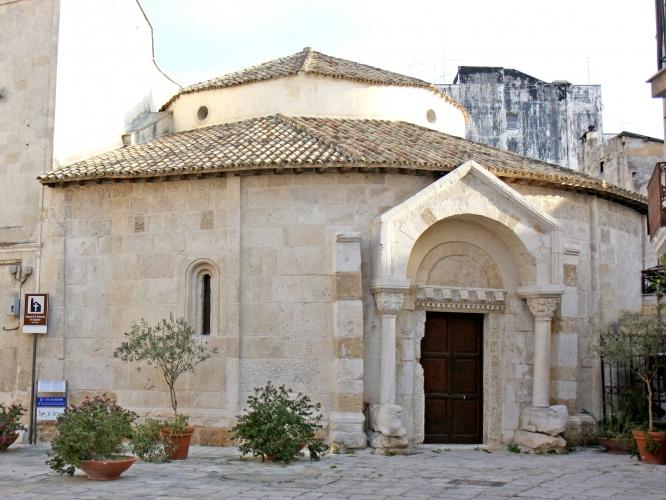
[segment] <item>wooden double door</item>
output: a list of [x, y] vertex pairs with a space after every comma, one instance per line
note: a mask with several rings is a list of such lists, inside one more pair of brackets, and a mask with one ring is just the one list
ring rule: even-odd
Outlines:
[[421, 362], [424, 372], [425, 408], [425, 443], [482, 443], [483, 421], [483, 315], [433, 312], [427, 312], [425, 335], [421, 343]]

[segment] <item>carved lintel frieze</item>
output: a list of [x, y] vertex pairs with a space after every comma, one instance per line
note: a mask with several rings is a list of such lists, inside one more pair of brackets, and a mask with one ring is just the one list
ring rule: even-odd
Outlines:
[[479, 312], [483, 313], [492, 312], [503, 312], [505, 308], [506, 298], [506, 290], [494, 289], [466, 288], [452, 287], [428, 286], [419, 286], [416, 294], [415, 305], [420, 309], [457, 312]]

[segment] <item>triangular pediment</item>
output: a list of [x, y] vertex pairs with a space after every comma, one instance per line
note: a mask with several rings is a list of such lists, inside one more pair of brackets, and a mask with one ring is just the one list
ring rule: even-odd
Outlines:
[[[546, 230], [555, 230], [560, 228], [559, 222], [551, 216], [541, 211], [531, 203], [521, 194], [476, 162], [471, 160], [464, 163], [448, 174], [385, 213], [380, 217], [383, 222], [399, 219], [406, 214], [419, 212], [423, 218], [428, 218], [428, 208], [432, 213], [432, 206], [443, 202], [453, 204], [454, 199], [458, 205], [462, 200], [458, 199], [465, 190], [459, 188], [461, 184], [469, 185], [470, 179], [477, 180], [490, 191], [496, 194], [495, 203], [499, 204], [498, 199], [503, 200], [506, 205], [504, 211], [518, 212], [523, 215], [522, 220], [528, 219], [534, 224]], [[464, 202], [459, 211], [461, 216], [465, 214]], [[474, 213], [471, 209], [469, 213]]]

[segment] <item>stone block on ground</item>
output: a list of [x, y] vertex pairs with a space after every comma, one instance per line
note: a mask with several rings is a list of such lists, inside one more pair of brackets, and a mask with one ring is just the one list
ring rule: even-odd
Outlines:
[[546, 408], [528, 407], [524, 408], [522, 414], [522, 429], [529, 432], [547, 434], [552, 436], [556, 436], [564, 432], [567, 423], [568, 415], [568, 410], [566, 406], [562, 405], [555, 405]]
[[406, 451], [409, 444], [407, 438], [403, 437], [386, 436], [378, 432], [371, 432], [368, 433], [368, 442], [370, 447], [374, 448], [376, 453], [402, 453]]
[[578, 414], [569, 416], [563, 436], [569, 446], [583, 446], [595, 443], [597, 438], [598, 428], [596, 420], [590, 414]]
[[561, 436], [553, 436], [545, 434], [526, 431], [516, 431], [514, 438], [514, 443], [527, 450], [537, 453], [542, 452], [563, 450], [566, 446], [566, 442]]

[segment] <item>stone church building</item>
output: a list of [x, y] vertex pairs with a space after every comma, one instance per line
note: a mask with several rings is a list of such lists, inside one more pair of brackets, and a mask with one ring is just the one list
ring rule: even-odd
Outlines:
[[[113, 393], [120, 404], [144, 415], [168, 415], [170, 399], [157, 374], [148, 371], [149, 381], [111, 355], [132, 323], [143, 318], [151, 323], [172, 313], [185, 316], [217, 353], [181, 383], [179, 403], [198, 428], [195, 441], [222, 444], [249, 394], [269, 380], [303, 392], [322, 405], [329, 441], [343, 447], [392, 449], [418, 443], [552, 444], [564, 423], [585, 411], [600, 417], [601, 395], [599, 363], [592, 350], [598, 327], [616, 318], [621, 310], [641, 308], [640, 272], [653, 258], [645, 243], [645, 197], [565, 168], [465, 140], [466, 109], [428, 82], [305, 49], [298, 53], [174, 91], [162, 101], [127, 100], [120, 123], [112, 142], [88, 147], [100, 135], [83, 130], [78, 154], [75, 134], [67, 136], [69, 150], [47, 145], [46, 163], [34, 162], [26, 173], [1, 156], [2, 206], [11, 204], [13, 175], [35, 197], [16, 200], [18, 223], [2, 219], [0, 225], [37, 228], [18, 239], [0, 234], [0, 294], [4, 299], [34, 290], [50, 293], [49, 332], [39, 338], [37, 379], [67, 379], [70, 402], [94, 393]], [[32, 337], [12, 328], [16, 320], [6, 316], [0, 342], [0, 401], [28, 400]], [[34, 269], [21, 286], [4, 265], [29, 265]], [[0, 117], [11, 107], [21, 88], [8, 87], [7, 99], [0, 100]], [[9, 9], [29, 8], [31, 2], [0, 4], [0, 22]], [[58, 116], [44, 134], [58, 137]], [[144, 23], [134, 2], [128, 2], [137, 24]], [[53, 91], [57, 116], [59, 92]]]

